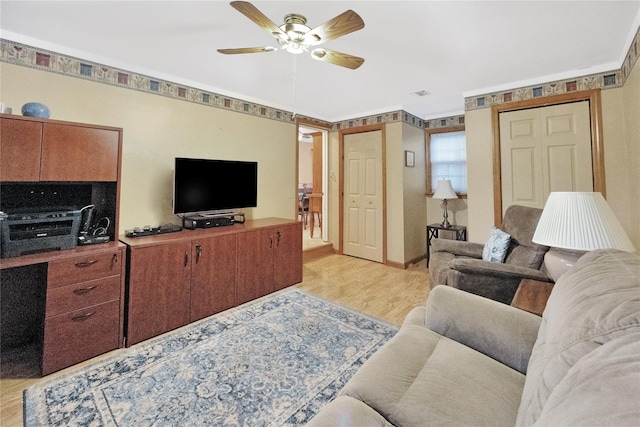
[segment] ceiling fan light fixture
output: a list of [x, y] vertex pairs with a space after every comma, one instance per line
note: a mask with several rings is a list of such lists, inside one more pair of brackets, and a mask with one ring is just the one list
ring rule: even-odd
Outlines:
[[[293, 54], [300, 54], [306, 52], [313, 46], [345, 35], [364, 28], [364, 23], [361, 17], [354, 11], [348, 10], [313, 29], [306, 26], [307, 20], [303, 15], [293, 13], [285, 15], [283, 25], [278, 26], [252, 4], [246, 1], [231, 1], [231, 6], [251, 20], [261, 28], [275, 37], [281, 49]], [[315, 49], [311, 55], [314, 59], [351, 69], [356, 69], [364, 63], [364, 59], [359, 57], [327, 49]], [[217, 49], [220, 54], [243, 54], [250, 53], [271, 52], [278, 49], [269, 47], [253, 47], [249, 48]]]
[[320, 60], [326, 55], [326, 51], [325, 50], [321, 48], [316, 48], [318, 49], [314, 49], [311, 53], [311, 56], [315, 59]]
[[296, 42], [291, 41], [284, 45], [284, 49], [288, 52], [294, 54], [299, 54], [303, 53], [306, 49], [306, 47], [303, 43]]

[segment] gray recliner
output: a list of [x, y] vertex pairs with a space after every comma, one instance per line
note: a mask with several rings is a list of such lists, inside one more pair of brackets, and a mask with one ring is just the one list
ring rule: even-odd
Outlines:
[[510, 305], [521, 279], [532, 279], [548, 282], [552, 282], [544, 270], [543, 264], [544, 256], [549, 248], [532, 242], [532, 238], [543, 209], [512, 205], [506, 211], [500, 229], [512, 236], [504, 263], [496, 263], [482, 260], [483, 244], [445, 239], [436, 239], [432, 240], [429, 268], [431, 289], [439, 285], [446, 285]]

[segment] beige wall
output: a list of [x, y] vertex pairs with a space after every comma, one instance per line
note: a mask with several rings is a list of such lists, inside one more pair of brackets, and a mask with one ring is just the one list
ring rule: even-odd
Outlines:
[[[0, 67], [0, 100], [19, 114], [20, 106], [29, 101], [43, 102], [51, 108], [53, 119], [92, 123], [124, 128], [124, 144], [120, 230], [148, 224], [152, 225], [178, 221], [171, 213], [171, 187], [173, 158], [177, 156], [251, 160], [259, 161], [259, 185], [258, 208], [246, 210], [248, 217], [256, 218], [273, 216], [295, 218], [296, 174], [296, 144], [295, 125], [102, 84], [2, 63]], [[387, 160], [387, 259], [395, 263], [408, 262], [424, 254], [424, 224], [442, 221], [442, 209], [439, 201], [424, 198], [424, 132], [409, 125], [398, 122], [386, 125]], [[608, 200], [636, 247], [640, 248], [640, 68], [637, 63], [624, 87], [602, 91], [605, 160]], [[465, 113], [468, 169], [468, 199], [449, 202], [450, 222], [468, 226], [468, 239], [484, 243], [493, 222], [492, 157], [491, 109], [480, 109]], [[338, 224], [339, 134], [332, 131], [329, 135], [329, 238], [337, 248]], [[416, 152], [416, 168], [404, 168], [404, 150]]]
[[405, 260], [404, 255], [404, 227], [405, 227], [403, 210], [404, 208], [404, 196], [403, 191], [404, 187], [403, 172], [404, 163], [403, 142], [403, 124], [400, 122], [386, 124], [386, 197], [387, 201], [386, 210], [387, 232], [387, 260], [390, 262], [403, 264]]
[[38, 101], [50, 106], [52, 119], [96, 124], [123, 128], [123, 157], [121, 199], [120, 232], [135, 226], [154, 225], [179, 221], [172, 213], [172, 182], [173, 164], [175, 156], [258, 161], [258, 207], [244, 210], [249, 218], [272, 217], [295, 218], [295, 200], [297, 184], [296, 167], [296, 146], [295, 125], [135, 91], [2, 63], [0, 73], [1, 100], [4, 104], [13, 108], [14, 114], [19, 114], [20, 108], [25, 102]]
[[637, 251], [640, 251], [640, 104], [640, 66], [637, 62], [629, 77], [622, 88], [602, 91], [603, 121], [603, 133], [604, 145], [607, 200], [635, 246]]
[[426, 227], [428, 220], [426, 198], [426, 184], [425, 175], [426, 171], [425, 160], [425, 134], [423, 130], [403, 122], [402, 133], [403, 144], [400, 162], [404, 166], [404, 150], [415, 152], [415, 167], [403, 167], [403, 200], [404, 262], [414, 261], [426, 255]]
[[484, 243], [494, 222], [493, 215], [493, 173], [492, 148], [493, 140], [491, 124], [491, 111], [489, 108], [465, 112], [465, 124], [467, 151], [467, 176], [468, 194], [467, 203], [468, 221], [467, 240], [475, 242]]
[[299, 152], [299, 161], [298, 182], [299, 184], [312, 183], [313, 181], [313, 144], [304, 142], [298, 142]]
[[[640, 251], [640, 183], [640, 124], [640, 76], [640, 67], [636, 64], [624, 87], [602, 91], [603, 129], [603, 138], [605, 161], [605, 176], [608, 202], [636, 247]], [[490, 228], [493, 224], [492, 149], [493, 140], [490, 108], [465, 112], [465, 118], [467, 143], [469, 240], [481, 243], [485, 242]]]
[[636, 248], [636, 252], [640, 254], [640, 66], [637, 61], [635, 66], [627, 80], [623, 89], [624, 124], [626, 145], [628, 148], [628, 172], [629, 191], [628, 196], [630, 204], [629, 208], [630, 218], [627, 224], [630, 237]]

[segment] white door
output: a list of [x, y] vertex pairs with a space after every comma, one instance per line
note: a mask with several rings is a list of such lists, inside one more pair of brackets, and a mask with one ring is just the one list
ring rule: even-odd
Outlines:
[[343, 250], [344, 254], [379, 262], [383, 262], [383, 191], [382, 156], [382, 137], [381, 130], [354, 134], [344, 136], [344, 221]]
[[543, 208], [549, 193], [556, 191], [593, 191], [593, 184], [589, 103], [583, 101], [546, 107], [500, 113], [501, 172], [502, 182], [502, 202], [503, 212], [512, 204]]

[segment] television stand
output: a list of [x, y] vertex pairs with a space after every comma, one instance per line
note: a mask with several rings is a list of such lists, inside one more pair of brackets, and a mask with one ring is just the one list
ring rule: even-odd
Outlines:
[[228, 226], [237, 223], [245, 223], [245, 217], [243, 213], [231, 212], [226, 213], [209, 213], [189, 215], [185, 215], [182, 219], [184, 228], [192, 230], [199, 228], [212, 228], [222, 226]]

